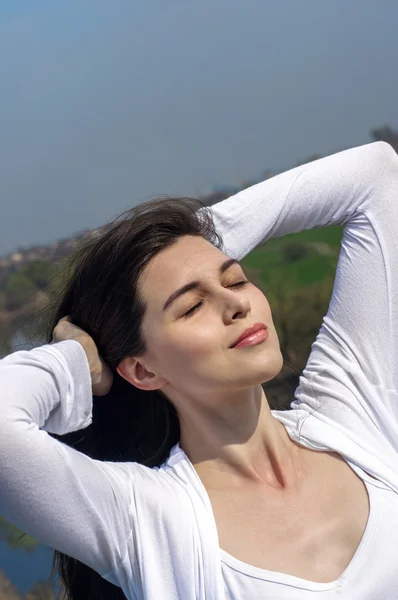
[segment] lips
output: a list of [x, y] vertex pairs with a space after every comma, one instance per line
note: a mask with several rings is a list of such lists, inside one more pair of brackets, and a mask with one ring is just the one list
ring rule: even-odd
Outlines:
[[268, 329], [264, 323], [256, 323], [251, 327], [245, 330], [235, 341], [230, 347], [232, 348], [234, 347], [244, 339], [251, 335], [252, 335], [260, 330], [264, 329]]

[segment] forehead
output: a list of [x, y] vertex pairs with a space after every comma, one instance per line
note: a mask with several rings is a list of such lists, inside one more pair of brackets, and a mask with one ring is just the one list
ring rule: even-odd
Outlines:
[[176, 243], [157, 254], [147, 265], [140, 279], [141, 294], [145, 300], [156, 300], [164, 302], [173, 291], [191, 281], [212, 277], [218, 274], [219, 267], [227, 257], [224, 253], [202, 237], [192, 236], [185, 236], [178, 239]]

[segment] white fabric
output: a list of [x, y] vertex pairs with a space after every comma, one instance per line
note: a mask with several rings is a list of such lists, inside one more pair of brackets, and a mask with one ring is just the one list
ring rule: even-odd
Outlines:
[[[260, 242], [300, 230], [335, 224], [345, 225], [331, 303], [304, 371], [290, 411], [273, 411], [274, 416], [284, 424], [291, 438], [312, 449], [338, 451], [367, 483], [372, 510], [365, 536], [346, 573], [334, 584], [316, 584], [281, 574], [270, 574], [250, 567], [220, 551], [210, 500], [193, 466], [177, 444], [162, 468], [150, 469], [134, 463], [112, 463], [93, 460], [50, 437], [46, 432], [63, 433], [83, 429], [91, 422], [92, 399], [88, 363], [80, 343], [71, 340], [11, 354], [0, 362], [0, 513], [33, 536], [89, 565], [105, 578], [121, 587], [128, 599], [167, 600], [235, 600], [242, 598], [306, 598], [316, 593], [324, 597], [368, 600], [396, 598], [398, 586], [398, 566], [394, 562], [398, 528], [398, 394], [398, 241], [398, 157], [388, 144], [378, 141], [300, 166], [241, 192], [212, 208], [218, 230], [223, 236], [227, 253], [240, 259]], [[377, 479], [376, 483], [364, 471]]]

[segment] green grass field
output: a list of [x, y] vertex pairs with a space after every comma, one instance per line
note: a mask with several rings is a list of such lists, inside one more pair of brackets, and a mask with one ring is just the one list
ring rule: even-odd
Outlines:
[[[284, 289], [288, 291], [304, 287], [334, 275], [336, 267], [343, 232], [343, 228], [338, 226], [323, 228], [318, 228], [270, 240], [265, 244], [255, 249], [242, 261], [242, 265], [255, 275], [264, 288], [272, 294], [273, 288], [283, 280]], [[296, 252], [297, 256], [289, 254], [292, 246], [299, 247], [303, 256]]]

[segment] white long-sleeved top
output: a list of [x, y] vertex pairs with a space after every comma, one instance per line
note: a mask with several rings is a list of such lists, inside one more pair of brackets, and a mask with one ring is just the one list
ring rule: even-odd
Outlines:
[[298, 387], [290, 411], [271, 411], [285, 426], [290, 438], [311, 449], [337, 451], [364, 480], [370, 496], [370, 516], [361, 544], [341, 578], [329, 583], [316, 583], [288, 575], [255, 568], [236, 559], [219, 548], [217, 530], [208, 495], [187, 456], [177, 444], [162, 467], [151, 469], [135, 463], [118, 463], [95, 461], [49, 436], [47, 432], [62, 434], [86, 428], [93, 418], [90, 375], [86, 356], [78, 341], [66, 341], [12, 354], [0, 361], [0, 514], [44, 543], [86, 563], [106, 579], [120, 586], [129, 600], [236, 600], [243, 598], [302, 599], [317, 594], [327, 599], [342, 598], [367, 600], [396, 598], [398, 586], [398, 564], [395, 557], [398, 540], [398, 272], [398, 156], [387, 143], [378, 142], [351, 149], [298, 167], [252, 187], [212, 207], [217, 230], [223, 236], [226, 254], [240, 259], [261, 242], [293, 232], [335, 224], [345, 225], [331, 301]]

